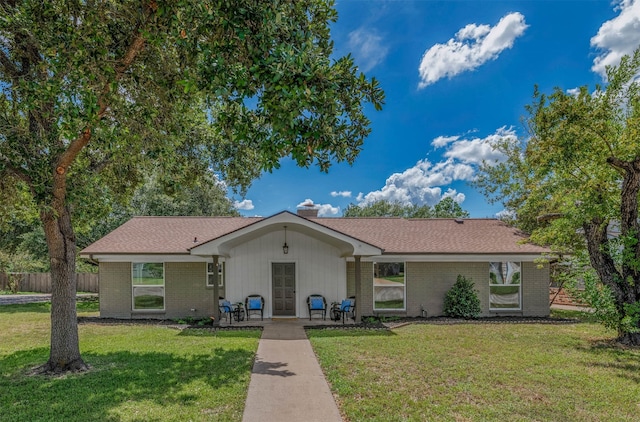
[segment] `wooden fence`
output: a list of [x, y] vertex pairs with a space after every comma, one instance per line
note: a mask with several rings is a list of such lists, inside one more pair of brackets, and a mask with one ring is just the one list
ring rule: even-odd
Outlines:
[[[19, 291], [28, 292], [51, 293], [51, 278], [50, 273], [22, 273], [22, 278], [19, 285]], [[77, 292], [84, 292], [99, 293], [99, 277], [97, 273], [77, 273]], [[4, 273], [0, 273], [0, 290], [9, 290], [8, 281], [8, 276]]]

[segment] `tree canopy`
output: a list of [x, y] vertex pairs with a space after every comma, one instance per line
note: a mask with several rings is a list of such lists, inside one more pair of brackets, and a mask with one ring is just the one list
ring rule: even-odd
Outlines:
[[343, 213], [343, 217], [392, 217], [415, 218], [465, 218], [469, 217], [469, 213], [450, 197], [446, 197], [432, 207], [428, 205], [406, 204], [399, 202], [393, 202], [385, 200], [381, 200], [365, 205], [349, 204]]
[[568, 93], [558, 89], [548, 96], [535, 90], [534, 103], [528, 107], [530, 138], [516, 143], [503, 142], [499, 148], [508, 156], [504, 163], [486, 163], [476, 184], [495, 201], [502, 200], [507, 209], [516, 212], [518, 226], [531, 233], [531, 241], [549, 246], [560, 255], [570, 254], [575, 259], [586, 258], [576, 268], [584, 278], [597, 278], [600, 284], [591, 286], [598, 291], [590, 296], [604, 322], [617, 329], [622, 342], [640, 346], [640, 228], [638, 220], [638, 197], [640, 190], [640, 88], [637, 77], [640, 72], [640, 49], [632, 56], [624, 57], [619, 66], [607, 69], [608, 83], [592, 92], [585, 86], [576, 93]]
[[75, 305], [76, 229], [106, 214], [110, 199], [129, 196], [151, 168], [157, 166], [179, 183], [211, 170], [242, 191], [261, 173], [278, 167], [280, 158], [289, 155], [301, 166], [316, 165], [325, 172], [334, 161], [354, 162], [370, 129], [364, 110], [367, 103], [380, 110], [385, 97], [376, 80], [359, 73], [350, 56], [333, 59], [329, 25], [337, 16], [332, 1], [314, 0], [173, 1], [153, 0], [109, 2], [0, 0], [0, 180], [10, 178], [23, 184], [38, 212], [47, 242], [52, 277], [51, 348], [49, 360], [42, 370], [62, 371], [87, 368], [79, 354]]

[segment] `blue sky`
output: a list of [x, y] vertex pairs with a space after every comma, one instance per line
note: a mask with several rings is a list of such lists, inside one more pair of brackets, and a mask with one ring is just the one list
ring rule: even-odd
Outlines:
[[372, 131], [354, 165], [336, 164], [325, 175], [315, 167], [300, 169], [289, 159], [282, 160], [281, 167], [255, 181], [244, 198], [233, 196], [240, 214], [268, 216], [284, 210], [295, 211], [300, 204], [311, 201], [319, 208], [321, 216], [340, 216], [348, 203], [365, 204], [378, 199], [432, 205], [444, 197], [451, 196], [474, 217], [493, 217], [504, 209], [500, 204], [491, 205], [470, 184], [482, 159], [500, 159], [491, 147], [491, 142], [502, 137], [527, 138], [522, 120], [536, 84], [547, 94], [556, 86], [568, 91], [582, 85], [593, 86], [604, 83], [604, 65], [617, 64], [621, 56], [632, 52], [640, 43], [640, 0], [478, 1], [341, 0], [337, 4], [339, 19], [332, 27], [336, 57], [352, 53], [361, 71], [378, 79], [386, 94], [386, 104], [381, 112], [368, 108]]

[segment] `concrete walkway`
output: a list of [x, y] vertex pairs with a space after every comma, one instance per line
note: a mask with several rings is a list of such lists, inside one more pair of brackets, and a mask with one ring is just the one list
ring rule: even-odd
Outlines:
[[328, 422], [338, 422], [342, 421], [339, 411], [304, 330], [302, 321], [297, 320], [274, 320], [264, 326], [252, 372], [243, 418], [243, 422], [276, 422], [298, 421], [313, 422], [317, 421]]

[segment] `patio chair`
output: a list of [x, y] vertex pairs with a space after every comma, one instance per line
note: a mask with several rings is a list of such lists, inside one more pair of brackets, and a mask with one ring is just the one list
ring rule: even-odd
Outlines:
[[352, 298], [342, 300], [339, 308], [339, 312], [342, 318], [343, 325], [345, 323], [345, 319], [350, 316], [355, 319], [355, 298], [351, 297]]
[[327, 306], [325, 298], [321, 295], [312, 295], [308, 296], [307, 301], [309, 312], [309, 318], [311, 321], [313, 313], [319, 313], [322, 317], [323, 320], [326, 320], [326, 316]]
[[223, 316], [227, 319], [229, 323], [231, 323], [233, 319], [232, 317], [233, 307], [231, 303], [223, 298], [220, 298], [219, 303], [219, 307], [220, 319], [222, 320]]
[[247, 320], [249, 320], [252, 313], [258, 313], [263, 321], [264, 305], [264, 298], [260, 295], [249, 295], [245, 300], [245, 308], [246, 312]]

